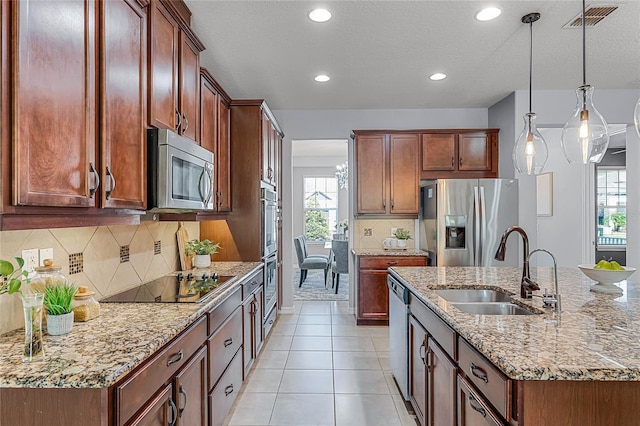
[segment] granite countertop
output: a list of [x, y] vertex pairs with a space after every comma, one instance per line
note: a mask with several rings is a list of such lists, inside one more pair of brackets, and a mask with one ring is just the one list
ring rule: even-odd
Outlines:
[[103, 388], [112, 385], [120, 378], [148, 358], [189, 325], [220, 303], [239, 286], [241, 281], [260, 267], [263, 263], [253, 262], [212, 262], [211, 272], [236, 276], [214, 291], [212, 296], [201, 303], [100, 303], [100, 316], [87, 322], [74, 323], [72, 333], [60, 336], [50, 336], [44, 332], [45, 361], [22, 363], [21, 356], [25, 333], [20, 329], [0, 336], [0, 387], [79, 388]]
[[[459, 334], [509, 377], [518, 380], [586, 380], [609, 381], [640, 381], [640, 281], [626, 281], [619, 284], [624, 291], [622, 296], [593, 293], [588, 290], [593, 282], [576, 269], [558, 268], [559, 290], [562, 303], [562, 312], [558, 318], [552, 310], [543, 308], [540, 297], [527, 300], [519, 298], [522, 268], [428, 267], [395, 267], [391, 270], [407, 285], [411, 291]], [[462, 312], [437, 295], [434, 290], [453, 287], [488, 288], [497, 286], [513, 294], [512, 301], [540, 313], [536, 315], [475, 315]], [[532, 278], [540, 284], [541, 289], [548, 288], [553, 291], [553, 269], [531, 268]]]
[[357, 256], [396, 256], [419, 257], [428, 257], [428, 253], [425, 251], [414, 249], [405, 249], [407, 250], [399, 249], [362, 249], [354, 248], [351, 252]]

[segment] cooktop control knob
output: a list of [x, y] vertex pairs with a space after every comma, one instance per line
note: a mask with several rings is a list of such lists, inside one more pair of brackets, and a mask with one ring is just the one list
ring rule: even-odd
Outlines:
[[182, 281], [184, 277], [182, 273], [180, 273], [182, 272], [178, 273], [176, 277], [178, 282], [181, 282]]
[[192, 278], [194, 278], [192, 273], [188, 273], [187, 277], [187, 281], [190, 281], [194, 279]]

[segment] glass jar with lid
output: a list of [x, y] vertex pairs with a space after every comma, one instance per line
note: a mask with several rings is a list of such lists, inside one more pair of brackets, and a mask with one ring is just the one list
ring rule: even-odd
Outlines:
[[95, 292], [91, 291], [85, 286], [80, 286], [75, 296], [72, 304], [73, 308], [75, 322], [83, 322], [88, 321], [100, 315], [100, 307], [98, 301], [93, 297]]
[[52, 259], [45, 259], [43, 262], [45, 266], [35, 267], [35, 276], [30, 281], [30, 286], [32, 291], [38, 293], [45, 293], [45, 287], [55, 285], [68, 285], [69, 281], [61, 272], [62, 267], [54, 265]]

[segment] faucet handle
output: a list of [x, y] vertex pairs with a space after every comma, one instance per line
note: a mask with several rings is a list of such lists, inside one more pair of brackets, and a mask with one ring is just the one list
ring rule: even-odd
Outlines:
[[542, 295], [543, 306], [548, 308], [555, 307], [556, 303], [558, 302], [557, 295], [553, 294], [549, 294], [547, 289], [546, 287], [543, 296]]

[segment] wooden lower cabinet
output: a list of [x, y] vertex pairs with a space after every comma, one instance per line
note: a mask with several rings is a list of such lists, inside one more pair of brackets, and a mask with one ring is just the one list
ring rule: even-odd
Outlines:
[[264, 339], [263, 328], [263, 304], [262, 299], [263, 291], [263, 287], [261, 284], [257, 289], [246, 297], [243, 303], [243, 340], [244, 344], [243, 351], [243, 358], [244, 372], [245, 378], [248, 373], [255, 359], [261, 350]]
[[214, 388], [209, 395], [210, 418], [209, 423], [210, 426], [222, 426], [225, 418], [229, 412], [234, 402], [237, 397], [243, 382], [243, 372], [242, 351], [239, 350], [236, 354], [229, 366]]
[[425, 353], [426, 355], [427, 335], [426, 331], [422, 326], [413, 316], [409, 316], [409, 391], [410, 401], [421, 425], [426, 425], [427, 405], [427, 375]]
[[428, 424], [435, 426], [456, 426], [456, 389], [457, 369], [455, 364], [435, 342], [432, 338], [428, 338], [428, 342], [426, 354], [427, 364], [427, 392], [428, 398], [427, 409], [429, 421]]
[[207, 403], [206, 399], [207, 393], [207, 347], [202, 347], [174, 378], [174, 400], [177, 407], [177, 420], [175, 426], [207, 425]]
[[175, 423], [177, 414], [177, 409], [172, 397], [172, 385], [170, 384], [159, 391], [140, 413], [129, 422], [126, 426], [166, 426]]
[[425, 257], [419, 256], [358, 256], [357, 260], [358, 272], [357, 299], [357, 316], [356, 320], [358, 325], [387, 325], [389, 308], [387, 280], [387, 268], [395, 266], [426, 266], [427, 262], [426, 253]]
[[501, 426], [504, 424], [490, 407], [485, 399], [477, 392], [473, 388], [462, 376], [457, 376], [457, 426]]

